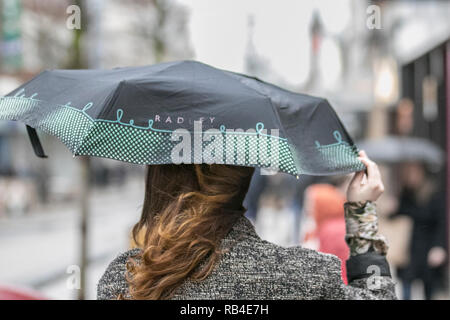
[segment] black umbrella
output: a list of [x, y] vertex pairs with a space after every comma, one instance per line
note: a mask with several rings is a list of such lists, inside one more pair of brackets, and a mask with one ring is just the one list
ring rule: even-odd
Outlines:
[[141, 67], [116, 68], [111, 70], [46, 70], [0, 100], [0, 119], [17, 120], [26, 123], [36, 154], [44, 156], [34, 127], [57, 137], [76, 155], [86, 155], [110, 158], [140, 164], [193, 163], [221, 163], [237, 165], [273, 168], [294, 175], [304, 174], [323, 175], [351, 172], [364, 169], [363, 165], [357, 158], [357, 150], [346, 130], [327, 100], [306, 95], [294, 93], [245, 75], [217, 69], [196, 61], [176, 61]]
[[369, 157], [376, 161], [392, 164], [414, 161], [419, 161], [436, 168], [442, 166], [445, 157], [443, 152], [439, 146], [428, 140], [421, 138], [413, 137], [391, 136], [387, 136], [382, 138], [357, 142], [360, 149], [365, 150]]

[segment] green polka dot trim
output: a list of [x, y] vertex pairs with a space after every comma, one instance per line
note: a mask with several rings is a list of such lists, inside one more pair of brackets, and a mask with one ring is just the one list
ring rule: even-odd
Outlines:
[[[181, 141], [173, 141], [172, 137], [178, 135], [173, 132], [161, 132], [150, 129], [144, 129], [100, 119], [93, 120], [83, 111], [67, 105], [58, 105], [51, 107], [39, 108], [43, 101], [28, 98], [16, 97], [5, 97], [0, 99], [0, 119], [21, 121], [35, 128], [57, 137], [71, 150], [74, 155], [85, 155], [108, 158], [139, 164], [164, 164], [173, 163], [171, 155], [175, 147]], [[296, 152], [287, 140], [268, 135], [252, 134], [241, 134], [233, 132], [223, 132], [219, 131], [208, 141], [201, 140], [201, 153], [196, 152], [192, 145], [191, 155], [186, 163], [200, 163], [205, 161], [205, 150], [211, 151], [210, 156], [218, 163], [266, 168], [275, 167], [281, 171], [295, 176], [307, 172], [302, 166], [301, 160], [293, 156]], [[350, 169], [361, 164], [357, 161], [352, 147], [341, 144], [318, 148], [321, 155], [331, 168], [341, 169], [344, 167]], [[211, 149], [211, 145], [221, 135], [222, 142], [219, 147]], [[193, 145], [193, 134], [191, 134], [191, 142]]]
[[339, 170], [348, 172], [353, 171], [359, 171], [365, 168], [363, 164], [357, 159], [358, 155], [358, 148], [354, 145], [349, 145], [347, 142], [343, 141], [342, 137], [339, 131], [334, 131], [333, 135], [336, 141], [336, 143], [326, 145], [322, 145], [316, 140], [316, 149], [319, 151], [326, 166], [332, 170]]

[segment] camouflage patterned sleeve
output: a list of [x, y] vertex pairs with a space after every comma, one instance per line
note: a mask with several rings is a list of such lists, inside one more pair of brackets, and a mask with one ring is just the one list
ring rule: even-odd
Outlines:
[[374, 251], [382, 255], [386, 255], [388, 249], [388, 245], [384, 236], [378, 234], [378, 218], [376, 212], [376, 204], [370, 201], [365, 202], [346, 202], [344, 206], [345, 210], [346, 230], [346, 234], [345, 239], [350, 249], [350, 255], [353, 256], [366, 253], [370, 251]]

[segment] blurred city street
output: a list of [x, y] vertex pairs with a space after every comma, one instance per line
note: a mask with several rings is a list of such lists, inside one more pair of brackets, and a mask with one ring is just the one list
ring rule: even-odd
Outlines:
[[[71, 290], [65, 285], [71, 273], [67, 273], [69, 266], [78, 264], [79, 260], [77, 227], [79, 222], [79, 211], [75, 205], [47, 206], [29, 216], [11, 219], [2, 219], [0, 225], [0, 250], [2, 257], [0, 261], [0, 282], [20, 285], [28, 287], [34, 287], [50, 298], [65, 299], [76, 299], [77, 290]], [[88, 298], [95, 299], [95, 286], [108, 263], [120, 252], [127, 250], [129, 243], [130, 230], [139, 217], [143, 193], [143, 180], [134, 178], [122, 186], [93, 191], [91, 200], [91, 214], [89, 220], [89, 259], [90, 267], [87, 272], [89, 280]], [[120, 201], [116, 200], [120, 194]]]

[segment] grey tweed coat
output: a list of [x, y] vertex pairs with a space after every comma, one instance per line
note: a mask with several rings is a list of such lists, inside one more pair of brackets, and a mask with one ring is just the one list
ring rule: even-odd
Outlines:
[[[396, 299], [394, 284], [389, 273], [389, 267], [383, 256], [377, 254], [361, 255], [362, 257], [351, 258], [347, 263], [350, 283], [346, 286], [341, 279], [341, 262], [337, 257], [297, 246], [285, 248], [262, 240], [257, 234], [251, 222], [242, 215], [237, 221], [227, 236], [222, 240], [221, 247], [229, 249], [223, 256], [213, 271], [204, 281], [195, 283], [188, 279], [177, 289], [173, 299]], [[128, 284], [126, 280], [126, 263], [128, 258], [139, 254], [139, 249], [133, 249], [121, 254], [112, 261], [98, 283], [97, 292], [97, 299], [116, 299], [119, 294], [128, 297]], [[378, 274], [366, 273], [366, 266], [375, 266], [375, 270], [381, 270]]]

